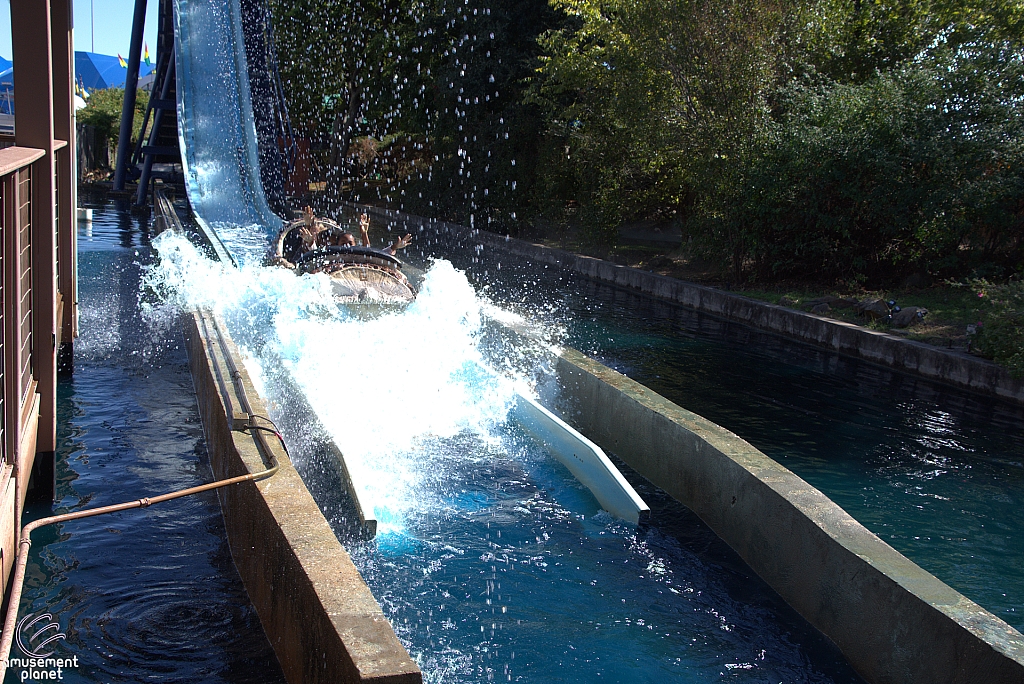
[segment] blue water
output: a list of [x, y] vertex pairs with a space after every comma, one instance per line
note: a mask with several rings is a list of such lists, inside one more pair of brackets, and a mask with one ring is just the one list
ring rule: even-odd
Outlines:
[[[432, 503], [404, 520], [404, 530], [364, 542], [348, 535], [346, 546], [397, 633], [422, 668], [427, 682], [473, 682], [496, 681], [551, 682], [704, 682], [724, 677], [746, 682], [860, 682], [836, 649], [798, 616], [692, 513], [627, 470], [627, 474], [654, 511], [652, 526], [643, 530], [610, 518], [562, 467], [513, 427], [507, 427], [499, 444], [486, 444], [469, 434], [422, 445], [432, 475], [421, 485], [419, 496]], [[311, 460], [300, 467], [333, 526], [345, 537], [351, 517], [341, 496], [331, 495], [329, 469]]]
[[[54, 657], [78, 657], [79, 667], [64, 670], [63, 682], [284, 682], [281, 671], [231, 560], [216, 494], [212, 492], [155, 506], [41, 529], [34, 536], [20, 615], [49, 613], [68, 637], [56, 646]], [[124, 207], [84, 197], [81, 205], [94, 208], [94, 222], [79, 227], [81, 337], [75, 342], [74, 374], [59, 382], [56, 503], [28, 507], [25, 520], [159, 494], [213, 480], [179, 326], [173, 320], [148, 320], [140, 313], [140, 267], [151, 260], [147, 222], [131, 216]], [[20, 681], [20, 668], [13, 668], [5, 681]]]
[[578, 278], [555, 267], [531, 266], [518, 259], [476, 248], [472, 242], [423, 236], [421, 248], [445, 252], [498, 300], [563, 330], [562, 341], [587, 353], [681, 405], [733, 431], [818, 488], [876, 534], [930, 572], [1018, 629], [1024, 629], [1024, 438], [1024, 409], [734, 324], [615, 287]]
[[[178, 240], [160, 240], [163, 264], [154, 283], [188, 302], [202, 302], [218, 311], [249, 358], [248, 367], [289, 444], [294, 463], [428, 682], [528, 681], [533, 682], [656, 682], [665, 677], [696, 683], [725, 676], [758, 682], [860, 682], [836, 649], [789, 608], [692, 514], [633, 474], [626, 472], [654, 509], [654, 523], [643, 531], [610, 518], [564, 468], [503, 418], [503, 388], [469, 370], [484, 349], [496, 364], [532, 364], [530, 352], [490, 343], [475, 322], [488, 305], [443, 261], [430, 266], [415, 305], [374, 318], [347, 315], [318, 298], [314, 279], [266, 268], [224, 272], [195, 260]], [[350, 467], [377, 498], [380, 535], [367, 542], [354, 533], [355, 516], [334, 462], [318, 442], [327, 432], [338, 442]]]

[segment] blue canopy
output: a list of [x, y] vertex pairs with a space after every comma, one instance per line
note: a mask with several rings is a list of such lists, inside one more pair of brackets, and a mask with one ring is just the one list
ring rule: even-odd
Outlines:
[[[118, 57], [82, 51], [75, 51], [75, 78], [89, 93], [93, 90], [114, 87], [124, 87], [128, 68], [120, 66]], [[148, 75], [154, 68], [141, 62], [139, 72], [140, 77]]]
[[[128, 68], [120, 66], [118, 57], [79, 51], [75, 52], [75, 74], [76, 82], [84, 87], [88, 92], [111, 87], [124, 87]], [[13, 114], [14, 69], [12, 62], [0, 56], [0, 114]], [[148, 75], [154, 67], [141, 63], [140, 68], [140, 77]]]

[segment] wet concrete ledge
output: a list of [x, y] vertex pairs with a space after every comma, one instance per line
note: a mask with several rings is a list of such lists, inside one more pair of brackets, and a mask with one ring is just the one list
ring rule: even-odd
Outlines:
[[759, 301], [724, 291], [544, 246], [440, 221], [434, 221], [391, 210], [371, 208], [372, 212], [400, 226], [417, 227], [450, 233], [508, 253], [564, 268], [592, 279], [607, 282], [684, 305], [691, 308], [900, 370], [976, 392], [998, 396], [1024, 405], [1024, 380], [1016, 380], [1001, 366], [968, 354], [944, 349], [855, 325]]
[[564, 352], [555, 366], [562, 389], [559, 410], [575, 427], [697, 514], [796, 610], [837, 645], [855, 669], [869, 682], [1007, 684], [1024, 682], [1024, 635], [920, 568], [861, 525], [826, 496], [728, 430], [682, 408], [640, 384], [571, 349]]
[[[282, 467], [273, 477], [257, 483], [249, 482], [218, 490], [233, 560], [288, 681], [294, 684], [321, 682], [371, 682], [379, 684], [420, 684], [421, 673], [399, 641], [371, 593], [280, 445], [269, 439], [268, 446]], [[266, 409], [252, 384], [229, 337], [209, 313], [199, 312], [186, 317], [184, 324], [189, 360], [214, 474], [219, 479], [265, 470], [265, 456], [251, 435], [230, 429], [244, 402], [237, 385], [242, 385], [251, 413], [267, 416]]]

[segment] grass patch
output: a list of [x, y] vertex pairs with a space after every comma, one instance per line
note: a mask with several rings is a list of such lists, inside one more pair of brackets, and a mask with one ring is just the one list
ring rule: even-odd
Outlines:
[[928, 313], [923, 321], [907, 329], [897, 329], [882, 321], [869, 321], [851, 308], [830, 310], [825, 316], [904, 336], [908, 338], [942, 347], [967, 350], [971, 339], [967, 331], [969, 325], [975, 325], [984, 318], [987, 302], [972, 289], [943, 283], [925, 288], [880, 290], [822, 288], [807, 284], [794, 284], [773, 289], [736, 289], [736, 293], [761, 301], [788, 306], [800, 310], [809, 310], [814, 301], [826, 296], [862, 301], [871, 298], [894, 301], [901, 307], [917, 306], [927, 309]]
[[547, 239], [541, 241], [549, 246], [566, 249], [667, 276], [714, 287], [719, 287], [756, 300], [806, 311], [817, 301], [824, 297], [832, 297], [860, 302], [874, 297], [886, 302], [892, 300], [902, 307], [916, 306], [928, 310], [924, 320], [904, 329], [895, 328], [883, 320], [872, 321], [860, 315], [852, 308], [832, 308], [824, 316], [948, 349], [977, 352], [978, 337], [968, 333], [968, 325], [973, 329], [991, 313], [992, 304], [989, 297], [978, 297], [978, 286], [960, 286], [948, 283], [939, 283], [924, 287], [908, 287], [879, 290], [822, 286], [814, 283], [794, 282], [765, 287], [734, 287], [722, 267], [689, 259], [683, 249], [669, 250], [662, 246], [620, 244], [607, 249], [579, 244], [574, 231], [569, 231], [561, 240]]

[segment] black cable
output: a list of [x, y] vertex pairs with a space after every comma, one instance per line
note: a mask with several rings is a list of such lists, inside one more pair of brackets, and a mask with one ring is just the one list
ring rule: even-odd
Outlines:
[[278, 429], [274, 421], [265, 416], [253, 414], [251, 417], [252, 420], [260, 418], [268, 422], [272, 427], [250, 424], [237, 429], [237, 431], [246, 432], [251, 429], [260, 430], [274, 434], [279, 440], [286, 454], [290, 456], [288, 449], [282, 434]]

